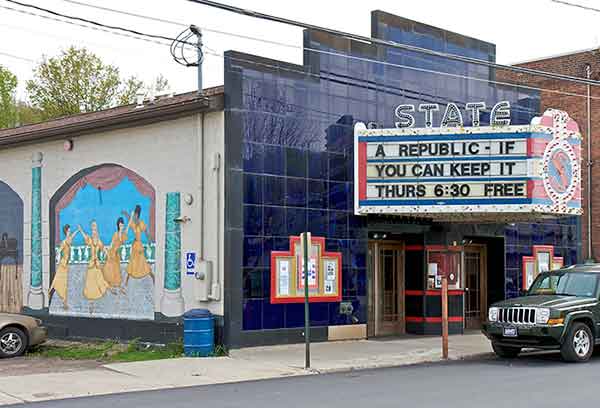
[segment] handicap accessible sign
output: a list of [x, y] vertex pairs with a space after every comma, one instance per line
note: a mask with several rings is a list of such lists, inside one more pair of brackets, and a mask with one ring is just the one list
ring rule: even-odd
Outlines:
[[189, 275], [193, 275], [195, 274], [196, 264], [197, 257], [196, 252], [187, 252], [185, 257], [186, 261], [186, 274]]

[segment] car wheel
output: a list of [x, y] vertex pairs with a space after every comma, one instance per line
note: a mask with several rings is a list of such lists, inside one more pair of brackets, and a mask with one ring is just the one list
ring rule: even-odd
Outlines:
[[21, 329], [14, 327], [9, 327], [0, 331], [0, 358], [15, 357], [24, 354], [28, 344], [28, 339], [25, 333]]
[[517, 357], [521, 351], [521, 348], [519, 347], [502, 346], [495, 343], [492, 343], [492, 347], [494, 352], [497, 356], [501, 358], [512, 359]]
[[561, 347], [561, 355], [564, 360], [570, 362], [584, 362], [589, 360], [593, 352], [594, 339], [591, 330], [586, 324], [579, 322], [574, 322], [569, 328], [566, 336]]

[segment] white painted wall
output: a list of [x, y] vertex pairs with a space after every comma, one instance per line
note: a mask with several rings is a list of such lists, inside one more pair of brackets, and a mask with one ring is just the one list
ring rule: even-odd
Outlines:
[[[224, 115], [222, 111], [195, 115], [154, 124], [73, 137], [74, 147], [72, 151], [64, 151], [63, 140], [40, 143], [19, 147], [0, 149], [0, 179], [18, 193], [24, 202], [24, 268], [23, 279], [24, 301], [26, 306], [30, 279], [31, 253], [31, 177], [32, 155], [37, 152], [43, 153], [42, 172], [42, 214], [43, 282], [45, 306], [48, 306], [48, 291], [50, 275], [49, 260], [49, 200], [57, 190], [73, 175], [83, 169], [105, 163], [117, 164], [136, 172], [154, 186], [156, 193], [156, 240], [157, 250], [155, 295], [155, 311], [159, 312], [164, 280], [165, 213], [166, 192], [180, 192], [182, 197], [182, 216], [187, 216], [192, 220], [182, 225], [182, 291], [185, 302], [185, 310], [196, 307], [208, 308], [215, 314], [223, 314], [222, 292], [219, 301], [199, 302], [194, 299], [193, 280], [191, 276], [186, 276], [183, 255], [187, 250], [199, 252], [204, 242], [202, 256], [218, 265], [219, 282], [223, 283], [223, 171], [220, 172], [220, 201], [217, 209], [217, 185], [212, 167], [212, 156], [217, 152], [223, 155], [224, 147]], [[191, 194], [194, 199], [191, 205], [184, 204], [184, 194]], [[201, 208], [204, 208], [205, 229], [201, 230]], [[200, 198], [202, 186], [205, 185], [205, 198], [203, 207]], [[202, 153], [205, 157], [203, 178], [201, 164]], [[220, 245], [220, 257], [216, 256]]]

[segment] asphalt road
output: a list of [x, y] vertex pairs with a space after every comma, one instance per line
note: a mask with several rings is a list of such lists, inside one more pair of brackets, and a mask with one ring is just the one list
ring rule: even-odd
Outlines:
[[15, 407], [108, 408], [193, 408], [258, 407], [262, 408], [321, 407], [368, 408], [391, 407], [434, 407], [438, 408], [459, 407], [545, 407], [593, 406], [597, 400], [600, 387], [600, 353], [596, 353], [591, 362], [584, 364], [568, 364], [561, 362], [556, 353], [526, 356], [510, 362], [492, 358], [475, 361], [466, 361], [344, 373], [231, 384], [123, 394], [10, 406]]

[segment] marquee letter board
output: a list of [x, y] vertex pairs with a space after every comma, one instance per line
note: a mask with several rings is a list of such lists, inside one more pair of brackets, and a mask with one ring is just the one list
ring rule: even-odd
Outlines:
[[[299, 236], [290, 236], [290, 251], [271, 251], [271, 303], [304, 303], [304, 287], [303, 262], [301, 252], [301, 241]], [[341, 278], [342, 256], [340, 252], [325, 252], [325, 239], [321, 237], [312, 237], [311, 242], [308, 273], [309, 291], [309, 302], [338, 302], [342, 300]]]

